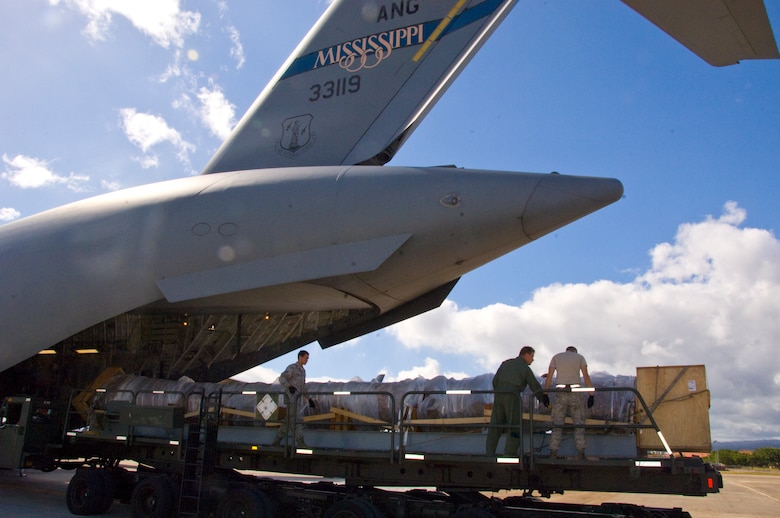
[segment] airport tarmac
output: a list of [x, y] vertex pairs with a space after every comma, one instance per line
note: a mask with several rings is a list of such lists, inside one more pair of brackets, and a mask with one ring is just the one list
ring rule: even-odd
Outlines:
[[[70, 518], [74, 516], [68, 511], [65, 498], [68, 483], [75, 471], [58, 470], [48, 473], [32, 470], [27, 470], [24, 476], [20, 476], [16, 470], [0, 470], [0, 516], [17, 517], [34, 516], [50, 518]], [[115, 502], [104, 516], [111, 517], [132, 517], [130, 506]]]
[[[607, 502], [623, 502], [654, 507], [680, 507], [696, 518], [738, 518], [777, 517], [780, 506], [780, 476], [727, 471], [724, 474], [724, 488], [722, 492], [704, 497], [693, 497], [615, 493], [567, 492], [563, 495], [555, 495], [552, 500], [561, 502], [595, 504]], [[72, 471], [57, 470], [49, 474], [30, 470], [21, 478], [16, 471], [0, 470], [0, 516], [45, 516], [49, 518], [72, 517], [66, 507], [65, 496], [68, 482], [73, 475]], [[115, 502], [104, 517], [131, 517], [130, 506]]]
[[[705, 497], [689, 497], [669, 495], [644, 495], [600, 493], [589, 495], [585, 493], [577, 493], [577, 496], [586, 498], [598, 495], [599, 502], [627, 502], [656, 507], [680, 507], [696, 518], [777, 517], [780, 513], [780, 476], [775, 475], [740, 473], [731, 473], [727, 471], [723, 473], [724, 477], [724, 487], [719, 494], [712, 494]], [[572, 501], [573, 492], [568, 492], [561, 497], [561, 501]], [[579, 499], [575, 502], [587, 502]]]
[[579, 504], [594, 504], [622, 502], [651, 507], [673, 508], [678, 507], [690, 513], [693, 518], [749, 518], [768, 517], [777, 518], [780, 514], [780, 474], [776, 470], [770, 474], [766, 472], [728, 471], [722, 472], [724, 479], [724, 487], [721, 492], [703, 497], [688, 497], [684, 496], [622, 493], [606, 493], [567, 491], [564, 495], [554, 495], [549, 501], [554, 501]]

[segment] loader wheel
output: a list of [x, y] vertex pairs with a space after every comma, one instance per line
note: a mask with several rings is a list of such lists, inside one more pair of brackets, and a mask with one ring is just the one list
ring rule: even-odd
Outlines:
[[171, 517], [175, 509], [175, 489], [171, 480], [165, 476], [149, 476], [140, 481], [134, 489], [131, 498], [131, 504], [132, 516], [135, 518], [166, 518]]
[[97, 469], [91, 468], [83, 468], [77, 470], [69, 483], [66, 494], [66, 500], [67, 506], [70, 512], [75, 515], [93, 515], [106, 510], [102, 508], [105, 504], [107, 490], [104, 476]]
[[476, 508], [465, 508], [457, 511], [451, 518], [493, 518], [494, 515], [488, 511], [484, 509]]
[[114, 499], [116, 484], [112, 470], [109, 468], [96, 469], [103, 479], [105, 489], [103, 499], [95, 514], [103, 514], [109, 510], [113, 503]]
[[222, 498], [217, 508], [215, 518], [272, 518], [275, 514], [273, 503], [267, 495], [258, 489], [247, 487], [241, 487], [230, 491]]
[[351, 498], [337, 501], [329, 507], [322, 518], [383, 518], [382, 513], [369, 501], [362, 498]]
[[46, 456], [39, 460], [35, 463], [34, 467], [45, 473], [51, 472], [57, 469], [57, 463], [52, 457]]

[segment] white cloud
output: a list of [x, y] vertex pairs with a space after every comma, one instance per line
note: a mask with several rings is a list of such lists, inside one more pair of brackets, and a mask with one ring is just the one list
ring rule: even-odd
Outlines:
[[243, 46], [240, 40], [240, 33], [233, 25], [226, 28], [232, 43], [230, 51], [230, 56], [236, 60], [236, 68], [238, 69], [242, 68], [245, 62], [245, 58]]
[[[204, 76], [195, 72], [190, 65], [199, 61], [199, 52], [193, 48], [183, 50], [186, 37], [199, 31], [201, 14], [195, 11], [184, 10], [179, 0], [48, 0], [53, 5], [63, 5], [77, 10], [87, 17], [88, 24], [84, 32], [93, 40], [104, 40], [109, 37], [114, 17], [122, 16], [132, 23], [134, 27], [149, 37], [157, 44], [167, 49], [171, 48], [172, 61], [158, 78], [162, 84], [176, 78], [175, 88], [186, 93], [181, 95], [179, 101], [174, 102], [174, 107], [184, 107], [198, 118], [212, 134], [220, 139], [226, 138], [235, 124], [235, 106], [228, 101], [218, 85], [210, 78], [207, 86], [199, 86]], [[239, 32], [234, 25], [226, 25], [222, 27], [230, 40], [229, 54], [236, 64], [237, 69], [242, 68], [245, 62], [244, 51]], [[179, 159], [189, 166], [189, 153], [195, 149], [178, 135], [169, 139], [179, 150]], [[145, 169], [159, 166], [159, 157], [147, 147], [143, 155], [134, 159]], [[139, 146], [148, 141], [148, 135], [140, 136], [136, 132], [127, 136]], [[227, 4], [217, 4], [222, 15], [228, 10]], [[136, 114], [139, 118], [144, 114]]]
[[776, 354], [780, 330], [780, 243], [770, 230], [740, 227], [747, 214], [733, 202], [728, 202], [721, 217], [681, 225], [673, 243], [661, 243], [650, 251], [652, 266], [627, 284], [601, 280], [588, 284], [555, 284], [538, 289], [521, 307], [497, 304], [478, 309], [461, 309], [449, 300], [441, 308], [389, 328], [389, 332], [407, 347], [461, 354], [492, 372], [504, 358], [516, 356], [520, 347], [529, 343], [537, 349], [535, 372], [544, 372], [551, 355], [575, 344], [589, 361], [590, 371], [633, 375], [637, 366], [706, 364], [712, 399], [713, 426], [722, 438], [780, 436], [780, 418], [774, 409], [780, 408], [780, 355]]
[[384, 380], [387, 382], [400, 381], [410, 379], [415, 379], [419, 377], [427, 379], [432, 379], [440, 375], [450, 378], [461, 379], [469, 377], [467, 374], [460, 372], [449, 372], [441, 373], [440, 362], [427, 356], [424, 361], [422, 366], [415, 366], [408, 370], [400, 371], [395, 377], [389, 376]]
[[280, 373], [272, 369], [260, 365], [239, 374], [232, 376], [233, 380], [252, 383], [260, 382], [258, 383], [274, 383], [279, 377]]
[[226, 98], [220, 87], [212, 82], [210, 82], [209, 87], [201, 87], [197, 95], [200, 105], [198, 111], [198, 115], [203, 123], [213, 135], [223, 140], [228, 137], [235, 123], [235, 105], [231, 104]]
[[133, 108], [122, 108], [120, 112], [123, 130], [129, 140], [143, 151], [144, 156], [138, 159], [144, 168], [155, 167], [159, 162], [157, 155], [151, 151], [154, 146], [167, 142], [176, 147], [178, 160], [189, 165], [189, 153], [194, 151], [195, 147], [184, 140], [179, 132], [169, 126], [162, 117], [146, 113], [139, 113]]
[[25, 189], [38, 188], [56, 185], [65, 185], [69, 190], [82, 191], [82, 184], [89, 180], [88, 176], [71, 173], [67, 176], [61, 176], [52, 171], [49, 162], [37, 158], [20, 155], [16, 155], [12, 159], [3, 153], [2, 159], [6, 167], [0, 178], [7, 180], [13, 185]]
[[173, 78], [178, 78], [185, 77], [191, 80], [192, 72], [188, 67], [182, 65], [182, 53], [180, 50], [176, 50], [173, 54], [173, 61], [159, 77], [159, 83], [166, 83]]
[[200, 121], [203, 126], [214, 136], [221, 140], [227, 139], [236, 123], [235, 114], [235, 105], [229, 102], [221, 89], [213, 80], [209, 80], [209, 87], [193, 88], [190, 93], [183, 93], [173, 104], [174, 108], [183, 110]]
[[113, 15], [120, 15], [128, 20], [140, 31], [148, 36], [157, 44], [165, 48], [172, 46], [181, 47], [185, 36], [196, 33], [199, 27], [201, 17], [200, 13], [181, 9], [180, 0], [49, 0], [51, 5], [65, 4], [82, 12], [89, 20], [84, 32], [92, 40], [105, 40], [111, 27]]
[[122, 189], [122, 188], [121, 184], [115, 181], [111, 181], [106, 179], [102, 179], [104, 180], [101, 180], [101, 186], [104, 190], [109, 191], [116, 191]]
[[15, 209], [8, 207], [0, 207], [0, 222], [8, 222], [18, 218], [21, 216], [21, 213]]

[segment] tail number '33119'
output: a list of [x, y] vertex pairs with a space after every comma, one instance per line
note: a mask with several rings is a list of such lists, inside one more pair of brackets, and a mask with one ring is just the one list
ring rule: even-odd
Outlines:
[[358, 75], [352, 75], [352, 76], [322, 83], [315, 84], [310, 87], [311, 96], [307, 99], [311, 102], [328, 99], [349, 94], [353, 94], [359, 91], [361, 86], [361, 77]]

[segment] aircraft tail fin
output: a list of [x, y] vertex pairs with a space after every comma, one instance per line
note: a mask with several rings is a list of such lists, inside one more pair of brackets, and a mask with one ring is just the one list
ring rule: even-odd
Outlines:
[[272, 167], [333, 165], [382, 164], [389, 160], [518, 0], [395, 0], [377, 3], [360, 0], [335, 0], [256, 100], [229, 137], [204, 169], [203, 173]]

